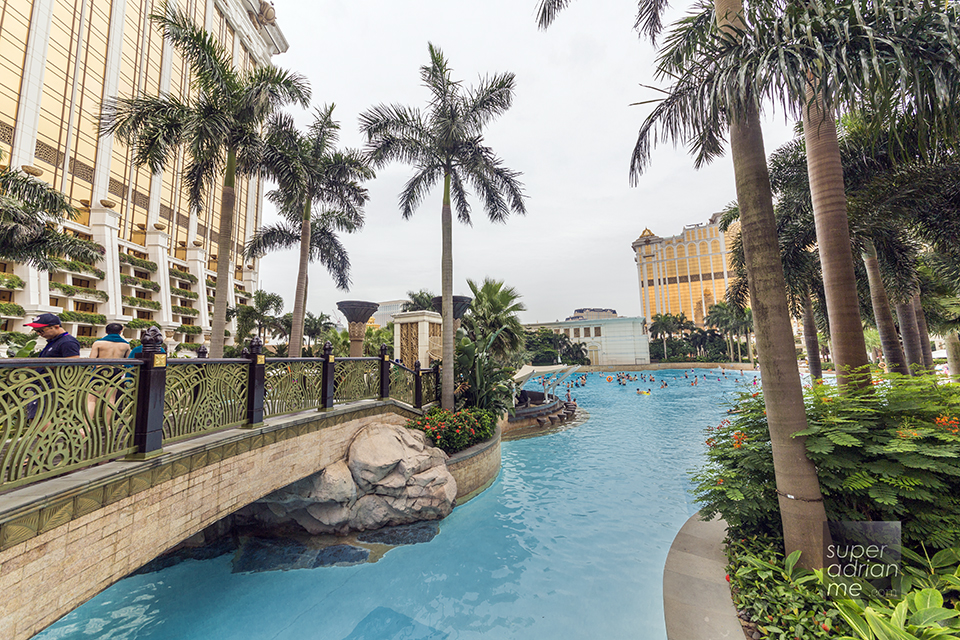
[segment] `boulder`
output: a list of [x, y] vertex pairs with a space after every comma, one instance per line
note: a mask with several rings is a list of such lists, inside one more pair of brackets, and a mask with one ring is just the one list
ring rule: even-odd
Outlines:
[[333, 533], [338, 534], [443, 518], [452, 511], [457, 493], [456, 481], [446, 467], [446, 453], [430, 445], [424, 434], [398, 425], [374, 423], [360, 430], [348, 449], [346, 459], [336, 461], [321, 471], [268, 495], [238, 512], [239, 517], [262, 524], [283, 526], [294, 524], [311, 534]]

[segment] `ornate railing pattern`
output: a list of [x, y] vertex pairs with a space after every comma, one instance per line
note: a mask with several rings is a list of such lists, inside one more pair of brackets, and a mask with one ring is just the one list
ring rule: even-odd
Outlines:
[[376, 358], [337, 358], [334, 363], [334, 404], [379, 398], [380, 380], [380, 360]]
[[424, 370], [421, 372], [422, 394], [422, 405], [426, 405], [438, 401], [438, 391], [435, 372], [432, 370]]
[[265, 365], [265, 381], [264, 417], [272, 417], [310, 409], [317, 409], [322, 407], [321, 385], [324, 360], [319, 358], [303, 359], [271, 359]]
[[207, 432], [244, 424], [246, 417], [248, 378], [248, 363], [244, 360], [208, 360], [185, 359], [168, 361], [164, 401], [163, 442], [172, 442]]
[[413, 371], [393, 362], [390, 369], [390, 397], [410, 405], [414, 405], [415, 401], [415, 375]]
[[0, 488], [7, 489], [57, 475], [107, 459], [119, 457], [135, 451], [134, 437], [139, 361], [104, 361], [98, 366], [77, 365], [75, 360], [47, 359], [43, 368], [23, 366], [15, 360], [0, 365]]

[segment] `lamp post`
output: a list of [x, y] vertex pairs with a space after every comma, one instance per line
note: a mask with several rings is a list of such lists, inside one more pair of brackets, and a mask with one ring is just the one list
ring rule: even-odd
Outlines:
[[350, 357], [363, 357], [363, 343], [365, 335], [367, 321], [379, 307], [378, 303], [363, 301], [342, 301], [337, 303], [338, 310], [347, 318], [350, 341]]

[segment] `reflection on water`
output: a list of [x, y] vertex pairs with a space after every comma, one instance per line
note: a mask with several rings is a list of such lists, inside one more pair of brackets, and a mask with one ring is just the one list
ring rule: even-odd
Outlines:
[[285, 639], [364, 640], [421, 639], [523, 639], [664, 638], [661, 589], [663, 564], [673, 537], [695, 508], [689, 501], [687, 472], [697, 464], [704, 446], [702, 428], [716, 424], [725, 416], [724, 396], [736, 388], [735, 379], [716, 373], [695, 387], [682, 383], [683, 373], [658, 372], [672, 384], [645, 397], [591, 373], [586, 387], [574, 390], [580, 404], [591, 414], [587, 423], [545, 436], [502, 443], [503, 469], [496, 483], [440, 523], [439, 534], [425, 542], [395, 547], [373, 563], [318, 562], [317, 548], [292, 546], [271, 556], [287, 558], [286, 570], [237, 571], [238, 551], [206, 559], [190, 559], [123, 580], [58, 622], [37, 638]]

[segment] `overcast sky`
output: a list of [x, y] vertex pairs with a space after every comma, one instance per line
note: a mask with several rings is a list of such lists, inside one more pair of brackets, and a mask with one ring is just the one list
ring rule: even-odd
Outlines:
[[[397, 103], [424, 108], [429, 95], [420, 84], [419, 68], [428, 62], [427, 42], [441, 48], [453, 70], [453, 77], [471, 86], [484, 74], [511, 71], [517, 76], [514, 106], [487, 128], [486, 141], [510, 169], [523, 172], [528, 215], [512, 217], [504, 224], [491, 224], [474, 199], [472, 227], [453, 222], [454, 294], [470, 294], [466, 279], [497, 278], [518, 289], [528, 310], [520, 316], [523, 322], [562, 320], [579, 307], [612, 307], [622, 316], [639, 315], [638, 279], [631, 244], [647, 226], [660, 237], [678, 234], [684, 225], [702, 222], [735, 198], [732, 165], [728, 157], [696, 172], [685, 150], [662, 145], [655, 151], [652, 167], [634, 188], [628, 182], [629, 160], [640, 124], [652, 107], [629, 105], [658, 97], [640, 84], [651, 84], [655, 49], [633, 31], [636, 0], [576, 0], [546, 32], [536, 29], [536, 0], [274, 0], [279, 25], [290, 43], [289, 51], [273, 59], [278, 66], [299, 71], [310, 79], [315, 106], [334, 101], [342, 129], [340, 146], [362, 148], [357, 115], [377, 103]], [[414, 169], [397, 163], [383, 169], [368, 185], [370, 193], [364, 230], [342, 238], [352, 261], [350, 292], [337, 291], [323, 267], [311, 265], [308, 310], [336, 315], [337, 300], [382, 301], [405, 298], [407, 291], [426, 288], [440, 295], [440, 218], [442, 185], [438, 186], [410, 220], [402, 220], [396, 198]], [[296, 277], [295, 251], [267, 255], [260, 268], [261, 288], [281, 294], [291, 311]], [[767, 154], [790, 138], [790, 124], [772, 115], [764, 128]], [[307, 111], [296, 115], [303, 127], [312, 119]], [[274, 219], [268, 202], [265, 221]]]

